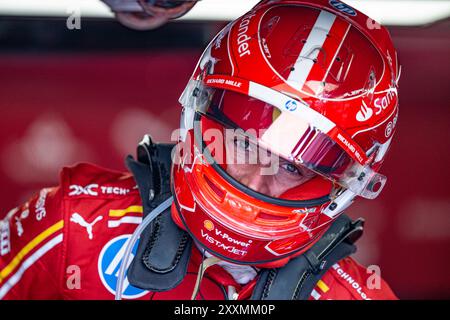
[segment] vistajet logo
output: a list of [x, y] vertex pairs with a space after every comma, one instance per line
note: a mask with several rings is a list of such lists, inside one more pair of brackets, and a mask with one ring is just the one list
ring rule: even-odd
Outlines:
[[[248, 253], [246, 250], [251, 244], [253, 240], [244, 241], [236, 239], [232, 237], [227, 233], [220, 230], [215, 227], [214, 223], [210, 220], [206, 220], [203, 222], [204, 228], [208, 231], [201, 230], [201, 236], [209, 242], [226, 251], [237, 255], [244, 256]], [[212, 235], [207, 232], [207, 231], [215, 233]], [[220, 237], [222, 239], [216, 239]]]
[[201, 230], [201, 235], [205, 240], [223, 250], [233, 254], [241, 256], [245, 256], [247, 253], [246, 251], [238, 248], [234, 245], [230, 245], [226, 244], [210, 235], [202, 229]]

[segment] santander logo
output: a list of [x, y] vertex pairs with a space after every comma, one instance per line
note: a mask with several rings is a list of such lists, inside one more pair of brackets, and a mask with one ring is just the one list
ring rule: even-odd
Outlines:
[[363, 122], [368, 120], [372, 117], [373, 113], [373, 110], [366, 105], [364, 101], [362, 101], [362, 105], [359, 111], [357, 112], [356, 116], [356, 120], [360, 122]]

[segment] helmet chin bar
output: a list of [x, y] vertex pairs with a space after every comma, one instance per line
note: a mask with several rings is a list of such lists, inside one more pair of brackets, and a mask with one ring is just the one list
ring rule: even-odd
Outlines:
[[250, 261], [245, 261], [238, 259], [234, 259], [229, 256], [226, 256], [220, 253], [216, 250], [209, 246], [203, 243], [200, 238], [196, 237], [192, 230], [189, 227], [181, 211], [182, 210], [179, 204], [176, 196], [173, 196], [173, 202], [174, 206], [171, 208], [175, 210], [175, 213], [172, 209], [172, 215], [175, 219], [176, 223], [190, 235], [198, 248], [203, 249], [209, 253], [219, 258], [224, 261], [235, 264], [242, 265], [249, 265], [261, 268], [278, 267], [284, 265], [289, 261], [289, 257], [299, 254], [299, 252], [303, 252], [310, 248], [315, 241], [321, 234], [316, 238], [309, 244], [298, 248], [292, 252], [287, 253], [279, 256], [275, 256], [270, 259], [265, 259]]

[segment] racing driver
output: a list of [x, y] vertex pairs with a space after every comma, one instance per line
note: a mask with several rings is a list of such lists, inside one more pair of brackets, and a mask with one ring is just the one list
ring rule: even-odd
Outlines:
[[85, 163], [62, 168], [60, 186], [43, 189], [23, 205], [8, 212], [0, 222], [0, 299], [165, 299], [304, 300], [341, 299], [350, 300], [397, 299], [385, 281], [359, 264], [351, 257], [363, 230], [363, 220], [352, 221], [344, 212], [358, 198], [375, 199], [380, 193], [387, 180], [379, 171], [394, 135], [398, 114], [398, 95], [399, 63], [390, 35], [384, 27], [374, 28], [370, 18], [339, 0], [262, 0], [251, 11], [225, 26], [205, 49], [180, 99], [182, 110], [176, 144], [157, 144], [147, 135], [138, 146], [137, 157], [127, 156], [127, 172], [112, 171]]

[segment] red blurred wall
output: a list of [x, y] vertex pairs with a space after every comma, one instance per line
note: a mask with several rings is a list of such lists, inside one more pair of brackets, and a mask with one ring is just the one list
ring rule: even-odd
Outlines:
[[[25, 55], [0, 54], [0, 191], [1, 217], [41, 187], [58, 184], [58, 172], [61, 166], [81, 161], [88, 161], [116, 169], [124, 169], [123, 160], [126, 154], [134, 152], [135, 146], [144, 133], [150, 133], [158, 141], [170, 141], [170, 133], [178, 127], [180, 108], [177, 101], [193, 69], [201, 50], [152, 50], [148, 52], [113, 54], [106, 53]], [[396, 141], [392, 147], [383, 171], [388, 177], [388, 184], [378, 200], [357, 202], [349, 211], [353, 217], [363, 216], [366, 220], [366, 232], [357, 255], [361, 263], [380, 265], [383, 276], [391, 285], [400, 298], [450, 298], [450, 275], [448, 271], [450, 235], [449, 163], [450, 165], [449, 132], [450, 114], [448, 107], [450, 92], [450, 29], [448, 22], [434, 27], [424, 28], [395, 28], [392, 32], [403, 68], [400, 91], [400, 113]]]

